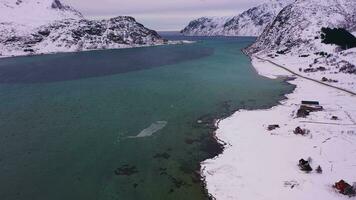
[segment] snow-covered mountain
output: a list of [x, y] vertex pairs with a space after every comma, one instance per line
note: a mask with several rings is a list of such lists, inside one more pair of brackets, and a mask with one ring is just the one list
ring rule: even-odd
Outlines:
[[240, 14], [236, 16], [232, 17], [204, 17], [191, 21], [188, 26], [184, 28], [181, 32], [185, 35], [190, 36], [218, 36], [216, 35], [224, 36], [259, 36], [263, 31], [265, 27], [271, 23], [280, 11], [287, 5], [295, 1], [293, 0], [270, 0], [265, 3], [247, 10]]
[[[310, 67], [318, 67], [322, 64], [335, 67], [329, 69], [332, 71], [342, 71], [356, 74], [356, 52], [355, 48], [347, 50], [343, 49], [339, 46], [334, 44], [324, 44], [322, 36], [322, 28], [341, 28], [352, 33], [356, 31], [356, 0], [297, 0], [296, 2], [285, 7], [278, 15], [273, 22], [266, 28], [262, 34], [253, 45], [246, 49], [246, 52], [250, 54], [269, 55], [269, 57], [280, 57], [284, 55], [311, 59]], [[349, 70], [343, 70], [346, 66]], [[312, 68], [306, 71], [314, 71]]]
[[329, 51], [334, 49], [332, 46], [321, 43], [321, 31], [322, 27], [335, 28], [343, 28], [351, 32], [356, 31], [356, 0], [297, 0], [296, 2], [287, 6], [283, 9], [269, 26], [267, 26], [263, 33], [257, 40], [248, 50], [249, 53], [261, 52], [282, 51], [286, 53], [290, 51], [293, 53], [301, 53], [310, 52], [314, 53], [318, 51]]
[[234, 17], [202, 17], [197, 19], [190, 22], [189, 25], [184, 28], [181, 32], [182, 33], [187, 36], [211, 36], [222, 35], [222, 30], [224, 29], [224, 25], [230, 20]]
[[351, 90], [356, 91], [355, 79], [356, 71], [356, 38], [351, 34], [356, 32], [356, 0], [297, 0], [296, 2], [285, 7], [277, 16], [274, 20], [263, 32], [258, 38], [256, 42], [246, 49], [245, 52], [252, 56], [257, 56], [261, 58], [270, 60], [276, 63], [282, 64], [286, 67], [305, 76], [328, 83], [333, 85]]
[[38, 26], [43, 25], [56, 20], [69, 19], [78, 19], [83, 18], [82, 14], [78, 11], [74, 9], [69, 6], [63, 4], [58, 0], [0, 0], [0, 23], [14, 23], [18, 25], [27, 26]]
[[80, 12], [68, 6], [63, 4], [58, 0], [0, 0], [0, 56], [6, 56], [23, 55], [45, 53], [78, 51], [95, 49], [118, 48], [122, 48], [162, 44], [166, 42], [154, 31], [146, 28], [132, 17], [122, 16], [110, 19], [102, 20], [86, 20]]

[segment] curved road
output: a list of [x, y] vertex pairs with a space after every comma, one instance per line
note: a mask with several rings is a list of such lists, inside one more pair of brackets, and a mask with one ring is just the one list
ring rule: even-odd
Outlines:
[[267, 59], [262, 58], [258, 56], [253, 56], [263, 61], [268, 62], [272, 64], [289, 72], [292, 74], [297, 76], [314, 82], [330, 87], [347, 93], [353, 95], [351, 96], [356, 96], [356, 93], [352, 91], [342, 88], [328, 84], [324, 82], [322, 82], [318, 80], [307, 77], [299, 74], [281, 65]]

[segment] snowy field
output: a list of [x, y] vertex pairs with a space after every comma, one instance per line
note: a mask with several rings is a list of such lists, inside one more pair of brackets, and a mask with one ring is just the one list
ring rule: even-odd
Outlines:
[[[267, 110], [256, 110], [252, 111], [240, 110], [230, 117], [220, 121], [216, 136], [228, 144], [223, 154], [213, 159], [207, 160], [202, 163], [202, 173], [205, 177], [209, 193], [219, 200], [230, 199], [273, 200], [280, 199], [297, 200], [320, 199], [326, 200], [337, 199], [351, 199], [339, 193], [333, 187], [334, 183], [342, 179], [351, 184], [356, 181], [356, 97], [342, 91], [322, 85], [312, 81], [301, 78], [297, 78], [289, 83], [297, 86], [293, 93], [287, 95], [287, 100], [282, 101], [279, 105]], [[293, 76], [286, 71], [270, 63], [254, 58], [253, 64], [259, 74], [271, 78], [279, 76]], [[317, 112], [313, 112], [305, 118], [296, 118], [296, 112], [300, 106], [302, 100], [319, 101], [324, 110]], [[355, 76], [341, 74], [336, 76], [340, 80], [339, 85], [354, 91]], [[302, 159], [310, 159], [310, 165], [314, 170], [308, 173], [301, 171], [298, 166], [298, 161]], [[303, 62], [298, 63], [296, 59], [291, 59], [287, 62], [280, 59], [274, 61], [280, 64], [284, 64], [294, 70], [298, 65], [303, 67]], [[295, 127], [310, 130], [309, 134], [303, 136], [294, 134]], [[277, 124], [281, 127], [271, 131], [267, 131], [268, 125]], [[312, 74], [319, 80], [323, 72], [317, 72]], [[315, 169], [320, 165], [323, 171], [320, 175]], [[331, 120], [332, 116], [336, 116], [338, 120]]]

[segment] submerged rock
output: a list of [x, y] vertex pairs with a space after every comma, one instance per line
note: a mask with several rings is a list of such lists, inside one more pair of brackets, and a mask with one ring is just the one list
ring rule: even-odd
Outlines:
[[114, 173], [119, 176], [130, 176], [134, 174], [138, 173], [138, 171], [135, 166], [125, 165], [124, 165], [120, 167], [115, 170]]
[[153, 158], [158, 159], [169, 159], [170, 157], [170, 155], [166, 152], [162, 153], [158, 153], [153, 156]]

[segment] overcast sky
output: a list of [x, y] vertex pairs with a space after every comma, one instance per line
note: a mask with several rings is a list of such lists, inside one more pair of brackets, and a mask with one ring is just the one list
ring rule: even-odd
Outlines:
[[157, 30], [181, 30], [191, 20], [203, 16], [228, 16], [237, 14], [251, 7], [260, 3], [265, 0], [61, 0], [66, 4], [70, 5], [83, 13], [86, 17], [95, 18], [104, 18], [122, 15], [129, 15], [134, 17], [141, 23], [150, 28]]

